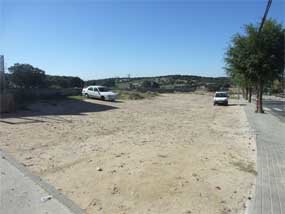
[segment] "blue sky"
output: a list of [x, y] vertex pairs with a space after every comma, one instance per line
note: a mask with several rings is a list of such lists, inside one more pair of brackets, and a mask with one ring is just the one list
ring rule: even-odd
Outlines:
[[[151, 76], [175, 74], [183, 74], [209, 76], [224, 76], [223, 63], [224, 53], [233, 34], [242, 31], [243, 24], [260, 22], [266, 5], [266, 1], [250, 0], [227, 0], [221, 1], [213, 0], [189, 1], [137, 0], [128, 1], [62, 0], [0, 0], [0, 54], [5, 54], [6, 68], [17, 62], [31, 64], [45, 70], [47, 74], [79, 76], [85, 80], [129, 75], [134, 76]], [[276, 19], [284, 24], [285, 2], [274, 0], [268, 16]]]

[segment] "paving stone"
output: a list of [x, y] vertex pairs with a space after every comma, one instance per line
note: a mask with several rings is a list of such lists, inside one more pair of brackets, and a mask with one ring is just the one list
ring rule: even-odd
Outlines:
[[251, 126], [254, 130], [257, 136], [256, 138], [257, 148], [257, 169], [258, 173], [256, 183], [255, 195], [250, 205], [248, 213], [251, 214], [285, 214], [285, 139], [285, 125], [284, 121], [270, 113], [264, 114], [258, 114], [254, 113], [254, 107], [251, 103], [244, 107]]

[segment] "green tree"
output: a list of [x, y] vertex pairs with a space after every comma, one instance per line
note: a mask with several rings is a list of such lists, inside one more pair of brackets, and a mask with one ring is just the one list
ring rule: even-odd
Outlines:
[[48, 87], [55, 88], [68, 88], [79, 87], [83, 87], [84, 83], [84, 81], [78, 77], [66, 76], [57, 76], [47, 75], [46, 81], [48, 86]]
[[22, 88], [38, 88], [45, 87], [45, 80], [46, 76], [44, 71], [38, 68], [33, 67], [32, 65], [26, 64], [21, 64], [17, 63], [12, 66], [8, 68], [9, 71], [11, 75], [11, 81], [14, 86]]
[[84, 82], [81, 78], [77, 77], [71, 77], [70, 83], [70, 87], [80, 87], [78, 88], [83, 87], [84, 83]]
[[248, 38], [239, 34], [235, 34], [233, 38], [231, 44], [226, 53], [226, 59], [225, 57], [226, 66], [225, 68], [227, 73], [231, 78], [235, 84], [242, 88], [244, 98], [251, 102], [251, 98], [253, 83], [255, 80], [255, 76], [248, 72], [247, 68], [246, 61], [247, 60], [249, 55], [248, 48]]
[[258, 27], [253, 25], [246, 25], [246, 34], [248, 35], [249, 45], [249, 50], [250, 54], [247, 61], [246, 61], [249, 73], [255, 76], [255, 82], [257, 90], [257, 112], [263, 112], [262, 103], [262, 99], [264, 87], [267, 83], [272, 81], [277, 78], [281, 75], [284, 69], [284, 30], [281, 24], [279, 24], [275, 21], [270, 19], [264, 23], [263, 30], [258, 34]]
[[236, 34], [233, 38], [230, 46], [227, 51], [225, 60], [226, 64], [226, 70], [229, 75], [230, 76], [239, 80], [240, 84], [254, 86], [257, 91], [257, 100], [256, 111], [260, 113], [263, 112], [262, 101], [263, 92], [265, 84], [272, 81], [281, 75], [284, 69], [284, 30], [281, 24], [278, 23], [274, 20], [270, 19], [264, 23], [263, 31], [258, 32], [258, 25], [249, 24], [245, 26], [245, 35]]

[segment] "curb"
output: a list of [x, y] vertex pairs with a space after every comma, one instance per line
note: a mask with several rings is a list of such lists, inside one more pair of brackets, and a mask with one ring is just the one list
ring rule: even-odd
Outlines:
[[[256, 192], [257, 186], [256, 188], [257, 183], [258, 169], [258, 163], [257, 159], [258, 154], [257, 147], [257, 133], [253, 126], [252, 125], [249, 121], [250, 119], [248, 115], [249, 113], [247, 108], [250, 108], [253, 112], [255, 105], [252, 103], [248, 103], [247, 101], [247, 105], [249, 106], [244, 106], [244, 108], [243, 108], [247, 118], [249, 127], [250, 127], [250, 132], [253, 134], [256, 148], [256, 168], [257, 175], [256, 176], [252, 187], [249, 191], [249, 195], [251, 198], [251, 200], [248, 200], [246, 203], [246, 208], [244, 214], [248, 214], [252, 213], [253, 204], [255, 203]], [[251, 100], [254, 101], [254, 99]], [[244, 101], [246, 101], [245, 99]]]
[[14, 158], [6, 152], [1, 149], [0, 150], [0, 157], [7, 160], [7, 161], [15, 167], [27, 177], [28, 177], [34, 182], [47, 192], [47, 193], [51, 195], [62, 204], [68, 208], [72, 213], [77, 214], [83, 214], [85, 213], [82, 208], [81, 208], [57, 190], [51, 185], [38, 176], [33, 175], [30, 171], [21, 164]]

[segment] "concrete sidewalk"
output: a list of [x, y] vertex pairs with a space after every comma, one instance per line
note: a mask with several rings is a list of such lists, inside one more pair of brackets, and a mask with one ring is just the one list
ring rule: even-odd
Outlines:
[[254, 104], [246, 104], [245, 109], [250, 125], [255, 130], [257, 147], [257, 169], [258, 173], [256, 183], [256, 188], [255, 195], [249, 207], [248, 214], [285, 214], [285, 123], [277, 117], [269, 112], [262, 114], [258, 114], [254, 113]]
[[34, 176], [26, 169], [18, 163], [11, 157], [0, 150], [0, 213], [11, 214], [74, 214], [85, 213], [71, 201], [66, 198], [55, 189], [51, 186], [43, 181], [38, 177]]

